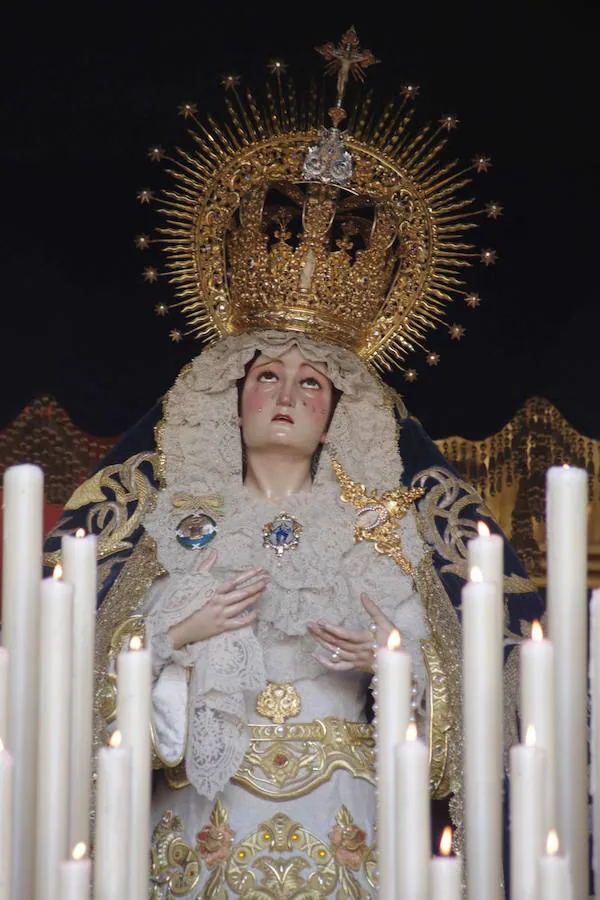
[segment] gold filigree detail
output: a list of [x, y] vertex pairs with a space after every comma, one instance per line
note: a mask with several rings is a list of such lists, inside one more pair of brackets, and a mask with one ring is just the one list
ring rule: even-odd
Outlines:
[[424, 487], [400, 488], [386, 491], [380, 494], [376, 490], [369, 493], [363, 484], [353, 481], [346, 473], [336, 458], [332, 454], [331, 459], [333, 469], [341, 489], [340, 499], [344, 502], [349, 502], [358, 510], [354, 527], [355, 543], [364, 540], [374, 542], [377, 552], [389, 556], [405, 574], [412, 574], [412, 566], [402, 552], [400, 536], [397, 530], [401, 520], [414, 502], [425, 494]]
[[[87, 507], [85, 526], [86, 530], [97, 535], [97, 559], [102, 560], [119, 553], [130, 551], [132, 547], [131, 537], [155, 502], [156, 490], [141, 467], [149, 462], [155, 475], [158, 470], [158, 455], [154, 452], [143, 452], [129, 458], [126, 462], [109, 466], [96, 473], [76, 489], [65, 506], [65, 510], [72, 511]], [[44, 555], [44, 564], [50, 568], [60, 561], [60, 550]], [[56, 537], [71, 531], [57, 530], [53, 533]]]
[[348, 722], [330, 716], [313, 722], [273, 726], [250, 725], [250, 746], [232, 780], [257, 796], [282, 800], [291, 800], [309, 793], [329, 779], [334, 771], [342, 769], [354, 776], [374, 784], [374, 743], [371, 725], [364, 723]]
[[301, 697], [292, 684], [279, 684], [268, 681], [266, 687], [258, 694], [256, 702], [256, 713], [270, 719], [276, 724], [281, 724], [287, 719], [297, 716], [302, 708]]
[[450, 699], [447, 678], [436, 642], [430, 639], [420, 642], [428, 676], [429, 706], [431, 712], [429, 724], [430, 772], [430, 790], [433, 799], [444, 798], [450, 791], [448, 773], [449, 738], [451, 725]]
[[[412, 487], [419, 487], [424, 490], [425, 495], [420, 507], [420, 515], [427, 524], [426, 540], [445, 562], [440, 569], [440, 573], [451, 573], [466, 581], [468, 577], [468, 542], [477, 536], [477, 518], [493, 518], [483, 499], [472, 486], [444, 467], [431, 467], [418, 472], [412, 482]], [[504, 575], [504, 593], [534, 593], [536, 589], [531, 580], [516, 574]]]
[[[185, 827], [182, 820], [169, 811], [165, 812], [154, 831], [152, 841], [151, 900], [195, 900], [199, 897], [223, 900], [230, 896], [252, 898], [256, 900], [313, 900], [331, 897], [368, 900], [367, 886], [376, 890], [376, 855], [373, 847], [368, 846], [365, 832], [356, 825], [348, 809], [342, 806], [329, 833], [329, 841], [324, 841], [282, 812], [257, 825], [257, 830], [236, 843], [228, 812], [218, 800], [211, 813], [209, 822], [201, 827], [194, 846], [183, 838]], [[207, 878], [202, 887], [201, 880], [203, 875]]]
[[[94, 741], [95, 752], [106, 742], [108, 721], [114, 714], [116, 707], [116, 687], [110, 676], [109, 660], [112, 652], [114, 657], [114, 634], [121, 635], [124, 640], [128, 628], [122, 624], [127, 623], [140, 634], [139, 618], [136, 614], [141, 607], [147, 592], [156, 578], [165, 573], [165, 569], [157, 562], [155, 541], [146, 532], [139, 540], [125, 563], [97, 613], [96, 622], [95, 648]], [[92, 821], [95, 815], [93, 789], [92, 792], [91, 815]], [[112, 567], [104, 569], [106, 579], [111, 576]], [[99, 579], [99, 587], [103, 586], [103, 580]]]
[[187, 844], [183, 836], [184, 826], [182, 819], [170, 811], [166, 811], [153, 831], [151, 847], [151, 900], [163, 900], [166, 889], [169, 900], [188, 897], [193, 890], [198, 886], [202, 869], [202, 864], [198, 853]]
[[[415, 584], [424, 605], [431, 638], [421, 644], [428, 673], [430, 710], [430, 776], [432, 796], [437, 799], [451, 794], [450, 810], [456, 830], [455, 845], [460, 850], [463, 844], [462, 713], [462, 645], [460, 625], [457, 612], [440, 579], [432, 560], [432, 552], [427, 551], [414, 572]], [[429, 524], [418, 511], [417, 518], [418, 529], [427, 547]]]
[[129, 616], [118, 624], [111, 636], [107, 656], [105, 660], [105, 667], [104, 678], [98, 680], [96, 690], [96, 705], [100, 715], [106, 724], [110, 724], [115, 719], [116, 713], [117, 692], [116, 659], [118, 654], [127, 648], [132, 637], [139, 637], [144, 645], [145, 635], [144, 623], [141, 615]]

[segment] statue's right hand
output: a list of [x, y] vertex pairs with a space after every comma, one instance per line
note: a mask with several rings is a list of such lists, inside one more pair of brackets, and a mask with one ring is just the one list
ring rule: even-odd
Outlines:
[[[227, 580], [217, 587], [201, 609], [170, 628], [168, 634], [175, 650], [179, 650], [187, 644], [199, 642], [223, 633], [244, 627], [256, 621], [258, 613], [250, 608], [266, 589], [269, 579], [265, 569], [261, 567], [254, 567], [246, 572]], [[217, 556], [214, 552], [200, 567], [200, 571], [208, 573], [216, 561]]]

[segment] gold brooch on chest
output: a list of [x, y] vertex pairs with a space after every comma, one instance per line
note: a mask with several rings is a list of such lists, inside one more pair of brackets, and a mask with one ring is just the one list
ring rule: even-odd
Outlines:
[[353, 505], [357, 510], [354, 526], [354, 542], [369, 541], [374, 543], [376, 551], [390, 557], [401, 569], [406, 574], [412, 574], [412, 565], [402, 552], [401, 540], [397, 530], [401, 520], [414, 502], [425, 494], [425, 489], [421, 487], [408, 489], [402, 487], [380, 493], [374, 491], [369, 493], [364, 485], [352, 480], [335, 457], [331, 456], [332, 466], [341, 490], [340, 499]]

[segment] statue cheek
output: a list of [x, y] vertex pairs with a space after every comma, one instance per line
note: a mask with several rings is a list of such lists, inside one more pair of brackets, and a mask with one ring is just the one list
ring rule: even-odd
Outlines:
[[256, 383], [253, 385], [248, 386], [244, 392], [242, 400], [242, 419], [253, 416], [261, 412], [271, 397], [274, 391], [272, 386], [267, 384]]

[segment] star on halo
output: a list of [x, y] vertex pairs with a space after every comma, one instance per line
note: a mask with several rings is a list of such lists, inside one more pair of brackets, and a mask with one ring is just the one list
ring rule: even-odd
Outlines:
[[188, 103], [184, 103], [179, 105], [178, 110], [178, 114], [186, 118], [197, 115], [198, 110], [197, 104]]
[[481, 304], [481, 300], [478, 294], [475, 293], [465, 296], [465, 301], [467, 305], [471, 308], [476, 308]]
[[166, 304], [161, 302], [155, 305], [154, 310], [156, 315], [162, 317], [166, 316], [168, 312], [168, 308]]
[[472, 160], [473, 165], [478, 174], [482, 172], [486, 173], [492, 165], [491, 158], [483, 155], [476, 155]]
[[480, 256], [481, 261], [487, 266], [495, 264], [497, 260], [498, 256], [496, 251], [489, 248], [481, 251]]
[[443, 128], [449, 132], [455, 129], [458, 125], [460, 121], [455, 115], [444, 115], [439, 120], [439, 125]]
[[287, 65], [282, 60], [276, 59], [270, 59], [267, 67], [269, 72], [277, 75], [285, 73], [287, 69]]
[[400, 91], [402, 97], [407, 100], [414, 100], [418, 95], [421, 88], [417, 85], [410, 84], [402, 87], [401, 92]]
[[405, 380], [412, 383], [416, 381], [418, 377], [418, 374], [415, 369], [410, 368], [405, 371], [404, 376]]
[[503, 207], [496, 202], [489, 202], [485, 208], [487, 217], [494, 220], [501, 216], [503, 212]]
[[453, 324], [448, 329], [451, 339], [456, 340], [460, 340], [464, 335], [466, 330], [463, 325]]
[[159, 162], [166, 156], [166, 151], [160, 145], [156, 145], [148, 149], [147, 155], [149, 160], [155, 162]]
[[137, 198], [141, 204], [150, 204], [154, 197], [154, 192], [149, 189], [141, 189], [137, 194]]
[[151, 266], [149, 266], [144, 269], [143, 274], [143, 279], [148, 283], [155, 283], [158, 278], [158, 270]]
[[241, 80], [240, 76], [232, 74], [222, 76], [221, 81], [222, 86], [227, 90], [231, 90], [237, 88], [239, 85]]
[[134, 242], [136, 247], [140, 250], [147, 250], [150, 244], [150, 239], [148, 235], [144, 234], [136, 235]]
[[175, 343], [181, 342], [183, 336], [181, 331], [177, 329], [174, 329], [169, 332], [169, 336], [171, 340]]
[[433, 352], [427, 353], [426, 361], [429, 366], [436, 366], [439, 364], [440, 358], [439, 354]]

